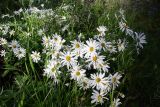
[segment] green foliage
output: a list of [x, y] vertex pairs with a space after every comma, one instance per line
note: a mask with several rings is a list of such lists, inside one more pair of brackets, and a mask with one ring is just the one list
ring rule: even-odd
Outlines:
[[[84, 106], [83, 103], [86, 107], [87, 102], [89, 107], [90, 105], [88, 99], [83, 99], [85, 98], [84, 95], [82, 94], [82, 90], [80, 90], [74, 84], [67, 86], [63, 83], [65, 82], [60, 82], [57, 86], [53, 85], [52, 81], [48, 81], [48, 80], [41, 81], [33, 80], [32, 77], [31, 77], [27, 75], [22, 75], [24, 76], [19, 76], [15, 77], [14, 84], [12, 90], [11, 88], [6, 90], [1, 89], [0, 104], [2, 106], [7, 107], [15, 105], [15, 106], [22, 107], [35, 106], [42, 107], [46, 106], [53, 107], [59, 107], [68, 105], [69, 106], [75, 106], [79, 107]], [[87, 93], [85, 96], [88, 96]]]

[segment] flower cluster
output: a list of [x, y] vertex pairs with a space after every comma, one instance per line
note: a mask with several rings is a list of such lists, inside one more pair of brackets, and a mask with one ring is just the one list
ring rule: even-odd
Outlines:
[[[55, 85], [59, 84], [59, 82], [63, 80], [64, 75], [66, 75], [68, 81], [75, 83], [81, 90], [87, 91], [91, 91], [91, 103], [96, 104], [103, 104], [107, 100], [111, 102], [110, 107], [118, 107], [121, 103], [118, 95], [113, 95], [115, 91], [118, 87], [122, 78], [122, 73], [118, 69], [114, 69], [114, 66], [111, 65], [111, 62], [117, 63], [118, 61], [116, 59], [119, 55], [124, 53], [130, 46], [130, 45], [134, 44], [138, 52], [143, 46], [146, 42], [144, 33], [138, 33], [133, 31], [127, 24], [122, 10], [120, 12], [121, 20], [117, 23], [116, 27], [119, 27], [118, 31], [125, 34], [125, 38], [117, 33], [118, 36], [114, 38], [114, 33], [116, 32], [112, 32], [111, 28], [102, 25], [96, 28], [96, 34], [91, 37], [87, 39], [82, 39], [82, 34], [80, 33], [77, 39], [69, 41], [64, 37], [63, 32], [69, 28], [70, 24], [66, 22], [70, 20], [70, 14], [62, 15], [55, 13], [61, 10], [65, 12], [73, 8], [70, 6], [62, 6], [55, 11], [48, 9], [39, 9], [35, 7], [32, 7], [28, 9], [20, 9], [13, 14], [21, 16], [21, 13], [25, 13], [22, 19], [26, 17], [26, 23], [31, 21], [31, 19], [28, 20], [27, 18], [35, 16], [37, 20], [42, 21], [41, 28], [35, 24], [36, 27], [27, 28], [30, 30], [25, 32], [26, 28], [18, 25], [14, 29], [8, 25], [4, 25], [0, 26], [0, 33], [3, 37], [0, 38], [0, 44], [5, 49], [0, 52], [0, 56], [6, 57], [6, 53], [12, 52], [19, 60], [29, 56], [28, 60], [29, 59], [36, 64], [39, 63], [43, 68], [43, 75], [50, 79], [54, 81]], [[61, 29], [59, 33], [54, 33], [49, 31], [44, 23], [42, 19], [48, 18], [49, 21], [53, 18], [48, 16], [53, 16], [53, 17], [59, 25]], [[6, 35], [10, 35], [10, 37], [17, 38], [10, 41], [10, 39], [7, 41]], [[42, 49], [29, 47], [33, 44], [38, 46]], [[26, 42], [22, 43], [23, 38]], [[133, 41], [130, 41], [130, 38], [132, 38]], [[3, 15], [4, 18], [7, 15]], [[14, 36], [18, 34], [18, 37]], [[32, 25], [31, 23], [27, 25]], [[41, 41], [40, 45], [38, 43]], [[25, 47], [26, 49], [22, 48]]]
[[[4, 45], [2, 46], [7, 45], [8, 48], [12, 48], [11, 49], [16, 57], [20, 60], [21, 59], [25, 57], [26, 53], [26, 49], [22, 48], [18, 42], [19, 41], [13, 40], [12, 41], [8, 43], [6, 39], [2, 38], [0, 38], [0, 45]], [[5, 56], [6, 52], [7, 51], [3, 50], [1, 52], [1, 56]]]
[[[104, 26], [99, 26], [97, 29], [99, 33], [99, 34], [94, 37], [96, 39], [90, 38], [85, 41], [78, 40], [70, 41], [71, 42], [65, 45], [64, 45], [66, 40], [62, 39], [61, 35], [55, 34], [54, 33], [52, 37], [45, 37], [47, 36], [42, 37], [42, 44], [44, 48], [43, 50], [46, 50], [42, 53], [50, 57], [47, 62], [44, 69], [44, 75], [52, 79], [56, 83], [58, 83], [60, 77], [65, 71], [69, 76], [70, 74], [70, 79], [76, 81], [76, 82], [80, 88], [84, 90], [90, 89], [94, 90], [91, 97], [92, 101], [91, 102], [96, 104], [101, 103], [101, 104], [106, 100], [108, 99], [107, 96], [109, 92], [116, 89], [120, 83], [120, 80], [122, 76], [119, 72], [109, 72], [110, 67], [109, 64], [108, 60], [108, 56], [103, 55], [103, 53], [110, 54], [111, 54], [124, 51], [127, 45], [125, 40], [118, 39], [116, 43], [113, 43], [109, 41], [106, 41], [105, 36], [105, 31], [108, 29]], [[65, 68], [68, 70], [64, 71], [61, 71], [61, 68]], [[96, 70], [96, 72], [92, 74], [92, 70]], [[89, 72], [91, 73], [86, 73]]]

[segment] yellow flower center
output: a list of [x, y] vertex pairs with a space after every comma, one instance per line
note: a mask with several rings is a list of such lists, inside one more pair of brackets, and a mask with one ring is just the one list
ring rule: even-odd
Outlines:
[[90, 52], [93, 52], [94, 50], [93, 46], [92, 48], [91, 46], [89, 49]]
[[105, 47], [105, 43], [101, 43], [101, 46], [104, 47]]
[[96, 79], [97, 84], [98, 83], [102, 80], [98, 77]]
[[76, 73], [76, 76], [80, 76], [80, 72], [78, 70]]
[[115, 83], [117, 79], [114, 77], [112, 79], [112, 83]]
[[57, 41], [58, 40], [55, 36], [54, 40]]
[[98, 101], [101, 101], [102, 97], [101, 95], [98, 95]]
[[93, 56], [93, 61], [97, 62], [95, 61], [97, 61], [97, 56]]
[[84, 87], [88, 85], [87, 84], [86, 82], [83, 82], [83, 85]]
[[66, 57], [67, 62], [68, 61], [72, 60], [71, 59], [71, 58], [68, 54]]
[[13, 48], [16, 48], [18, 46], [14, 45], [13, 44]]
[[49, 39], [45, 39], [47, 40], [44, 42], [49, 43]]
[[40, 56], [37, 54], [33, 55], [37, 58]]
[[56, 70], [54, 66], [51, 70], [53, 72], [57, 71]]
[[128, 28], [127, 24], [125, 23], [122, 25], [126, 28]]
[[80, 48], [80, 46], [78, 42], [75, 47], [78, 48]]
[[20, 54], [22, 54], [22, 52], [20, 51], [17, 52]]
[[55, 54], [55, 51], [53, 50], [50, 51], [52, 52], [50, 53]]

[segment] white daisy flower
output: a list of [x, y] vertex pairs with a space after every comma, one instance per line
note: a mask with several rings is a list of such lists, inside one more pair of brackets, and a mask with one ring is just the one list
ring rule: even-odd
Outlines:
[[20, 59], [24, 57], [25, 57], [26, 53], [26, 49], [19, 47], [21, 48], [17, 48], [13, 50], [14, 53], [18, 59]]
[[124, 32], [125, 32], [125, 34], [130, 36], [133, 37], [133, 31], [130, 29], [129, 28], [126, 23], [125, 23], [121, 21], [120, 23], [119, 21], [119, 26], [121, 31]]
[[62, 55], [60, 57], [62, 66], [66, 65], [69, 70], [69, 67], [73, 66], [77, 64], [77, 57], [76, 57], [72, 54], [70, 53], [72, 52], [65, 52], [60, 54]]
[[49, 48], [51, 43], [50, 40], [51, 42], [50, 37], [48, 37], [44, 36], [43, 38], [42, 36], [42, 44], [47, 48]]
[[10, 46], [13, 50], [20, 47], [19, 43], [15, 40], [12, 40], [9, 44], [9, 48]]
[[109, 30], [104, 26], [99, 26], [97, 29], [100, 34], [99, 36], [105, 36], [105, 32]]
[[114, 46], [112, 42], [107, 42], [106, 45], [107, 48], [106, 49], [111, 53], [116, 53], [117, 51], [116, 47]]
[[91, 74], [90, 86], [93, 88], [97, 87], [96, 88], [97, 90], [101, 90], [105, 89], [105, 84], [109, 83], [108, 82], [108, 78], [106, 76], [105, 78], [105, 73], [98, 73], [94, 74]]
[[70, 24], [65, 25], [62, 29], [62, 32], [66, 31], [70, 26]]
[[104, 49], [102, 50], [106, 51], [106, 44], [107, 46], [105, 39], [103, 38], [98, 38], [99, 44], [100, 49]]
[[71, 69], [71, 79], [73, 79], [79, 81], [81, 80], [79, 79], [83, 79], [81, 78], [85, 77], [86, 73], [85, 75], [86, 70], [82, 69], [81, 68], [81, 67], [77, 65], [78, 66], [73, 66], [73, 69]]
[[52, 47], [57, 50], [60, 50], [62, 47], [64, 42], [65, 42], [64, 38], [63, 40], [61, 36], [57, 34], [53, 34], [53, 36], [51, 40], [52, 44]]
[[83, 77], [83, 79], [82, 77], [80, 81], [78, 81], [78, 85], [80, 86], [80, 89], [87, 90], [89, 87], [90, 89], [89, 79], [87, 77]]
[[79, 42], [76, 40], [72, 41], [71, 40], [72, 45], [72, 49], [79, 50], [80, 50], [81, 46], [81, 42]]
[[90, 39], [86, 41], [87, 45], [85, 45], [84, 50], [83, 50], [85, 54], [86, 59], [87, 58], [93, 54], [95, 54], [97, 52], [95, 51], [99, 49], [99, 45], [97, 41], [95, 40]]
[[53, 34], [52, 39], [52, 40], [54, 43], [58, 43], [62, 40], [61, 36], [56, 33], [57, 34]]
[[39, 36], [42, 36], [44, 34], [44, 30], [43, 29], [39, 29], [37, 32]]
[[72, 47], [69, 45], [65, 45], [64, 48], [65, 51], [69, 51], [70, 52], [75, 56], [76, 56], [72, 51]]
[[101, 57], [99, 54], [95, 53], [96, 54], [92, 54], [89, 58], [89, 59], [85, 61], [89, 64], [87, 65], [89, 69], [90, 68], [93, 66], [94, 69], [97, 69], [99, 64], [103, 64], [104, 62], [103, 61], [105, 58], [106, 57], [101, 55]]
[[100, 103], [102, 105], [103, 102], [104, 104], [104, 99], [108, 99], [107, 100], [109, 99], [104, 96], [107, 94], [102, 91], [100, 91], [100, 94], [98, 91], [94, 90], [93, 91], [91, 98], [92, 99], [91, 103], [96, 103], [96, 104]]
[[47, 54], [47, 49], [43, 48], [42, 51], [43, 54]]
[[64, 46], [63, 45], [65, 41], [64, 39], [60, 39], [62, 40], [60, 41], [57, 43], [56, 43], [54, 48], [55, 50], [59, 50], [63, 48]]
[[112, 87], [111, 86], [111, 82], [108, 80], [104, 85], [104, 89], [100, 90], [106, 93], [110, 92]]
[[13, 30], [12, 29], [9, 33], [11, 36], [15, 34], [15, 31]]
[[45, 75], [50, 78], [57, 78], [57, 77], [61, 72], [59, 70], [59, 63], [57, 61], [53, 60], [52, 60], [48, 62], [50, 63], [48, 64], [47, 64], [46, 68], [43, 70], [45, 71], [44, 74]]
[[39, 62], [41, 58], [40, 53], [41, 52], [33, 51], [32, 52], [31, 57], [33, 61], [33, 62], [38, 63], [38, 60]]
[[116, 99], [114, 99], [113, 103], [109, 106], [112, 107], [119, 107], [120, 104], [123, 104], [121, 103], [119, 98]]
[[1, 57], [5, 57], [6, 53], [6, 51], [5, 50], [1, 50], [0, 55]]
[[71, 40], [72, 45], [72, 49], [73, 49], [72, 53], [79, 57], [83, 58], [83, 51], [82, 51], [84, 44], [81, 42], [79, 42], [76, 40], [72, 41]]
[[0, 38], [0, 45], [4, 45], [7, 44], [7, 40], [3, 38]]
[[103, 69], [104, 72], [108, 72], [109, 67], [110, 68], [108, 64], [109, 63], [103, 62], [102, 63], [98, 63], [97, 66], [98, 70], [102, 71]]
[[123, 41], [120, 39], [118, 39], [117, 46], [118, 47], [118, 51], [122, 51], [122, 53], [125, 49], [127, 45], [125, 38]]
[[6, 26], [5, 24], [4, 29], [3, 31], [2, 29], [2, 34], [5, 35], [9, 32], [9, 26]]
[[143, 44], [144, 44], [148, 43], [146, 41], [146, 35], [145, 37], [144, 33], [139, 33], [135, 32], [135, 39], [137, 43], [136, 46], [142, 48], [143, 48]]
[[109, 78], [110, 78], [111, 83], [113, 87], [114, 90], [117, 86], [118, 88], [118, 86], [120, 83], [119, 79], [120, 80], [122, 76], [122, 75], [117, 72], [113, 75], [110, 74]]
[[60, 52], [61, 51], [57, 50], [52, 49], [47, 53], [52, 56], [52, 59], [56, 60], [55, 59], [59, 58]]
[[125, 30], [129, 28], [126, 23], [125, 23], [121, 21], [120, 23], [119, 21], [119, 26], [121, 31], [124, 32], [125, 32]]

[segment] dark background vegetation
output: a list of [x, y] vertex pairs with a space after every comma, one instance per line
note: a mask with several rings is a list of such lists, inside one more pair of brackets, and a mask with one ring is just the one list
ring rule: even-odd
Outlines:
[[[144, 49], [135, 61], [134, 66], [129, 69], [129, 73], [128, 71], [127, 76], [128, 77], [126, 82], [127, 84], [125, 93], [126, 97], [123, 103], [125, 107], [159, 107], [160, 103], [160, 1], [158, 0], [131, 0], [129, 3], [122, 7], [126, 10], [127, 18], [130, 25], [135, 31], [139, 31], [145, 32], [147, 39], [147, 45], [145, 45]], [[3, 14], [10, 13], [14, 10], [16, 10], [23, 6], [28, 7], [29, 3], [30, 4], [29, 0], [1, 0], [0, 5], [0, 12], [1, 16]], [[52, 0], [48, 1], [47, 0], [46, 1], [51, 3], [46, 3], [47, 7], [51, 7], [52, 5], [53, 9], [56, 5], [62, 1], [60, 0]], [[44, 2], [45, 0], [37, 0], [34, 4], [38, 6], [40, 5], [42, 1]], [[5, 77], [6, 80], [3, 79], [5, 78], [0, 77], [1, 85], [4, 84], [1, 82], [5, 81], [11, 78]], [[2, 63], [0, 63], [0, 68], [2, 65]]]
[[[128, 91], [128, 96], [132, 96], [127, 98], [131, 99], [129, 100], [128, 101], [128, 106], [126, 105], [128, 107], [159, 107], [160, 105], [160, 1], [158, 0], [132, 0], [128, 7], [128, 16], [132, 21], [132, 28], [136, 28], [136, 31], [141, 31], [145, 32], [147, 39], [148, 44], [147, 44], [142, 52], [138, 57], [135, 62], [135, 66], [131, 69], [129, 82]], [[134, 20], [131, 19], [133, 18]]]

